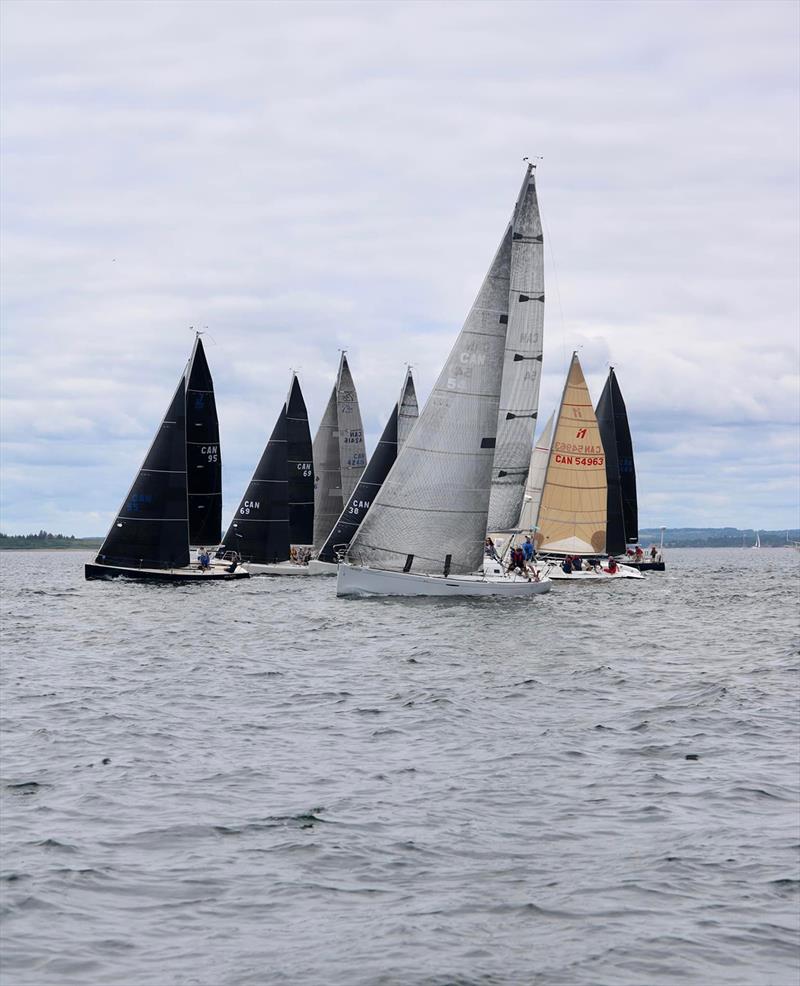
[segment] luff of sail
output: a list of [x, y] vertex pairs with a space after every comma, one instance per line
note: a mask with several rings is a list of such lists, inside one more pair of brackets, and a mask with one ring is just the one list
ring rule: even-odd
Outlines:
[[627, 544], [636, 544], [638, 540], [638, 511], [635, 468], [631, 435], [626, 407], [613, 367], [611, 367], [607, 381], [597, 406], [596, 414], [606, 457], [606, 468], [608, 487], [608, 519], [607, 550], [609, 554], [624, 553]]
[[221, 538], [222, 478], [218, 420], [213, 383], [201, 338], [198, 333], [186, 372], [186, 423], [189, 544], [194, 546], [217, 545]]
[[575, 554], [597, 554], [605, 552], [607, 487], [603, 446], [589, 393], [577, 354], [573, 353], [557, 417], [552, 445], [550, 451], [535, 537], [538, 550]]
[[531, 454], [529, 471], [522, 506], [516, 528], [522, 531], [531, 531], [536, 526], [552, 439], [552, 433], [555, 414], [551, 414], [542, 432], [536, 441]]
[[245, 562], [269, 564], [287, 560], [290, 552], [289, 531], [286, 404], [284, 404], [262, 455], [226, 533], [218, 554], [222, 556], [228, 551], [237, 551]]
[[341, 358], [337, 382], [337, 409], [338, 435], [340, 454], [341, 488], [343, 505], [349, 500], [366, 466], [366, 450], [363, 426], [356, 390], [346, 356], [343, 351]]
[[97, 563], [136, 568], [167, 569], [186, 567], [189, 562], [186, 456], [185, 378], [183, 374], [164, 418], [141, 467], [97, 556]]
[[481, 289], [423, 411], [352, 542], [347, 557], [352, 563], [396, 571], [441, 572], [449, 555], [452, 574], [468, 574], [482, 565], [507, 326], [512, 229], [509, 224]]
[[542, 365], [544, 308], [543, 237], [533, 167], [529, 165], [513, 214], [508, 324], [489, 514], [489, 529], [499, 531], [513, 528], [522, 507], [537, 416]]
[[326, 542], [318, 553], [318, 560], [333, 563], [349, 546], [353, 537], [366, 516], [377, 494], [396, 459], [399, 446], [399, 433], [401, 414], [405, 416], [405, 424], [412, 427], [415, 419], [416, 399], [410, 369], [407, 374], [400, 400], [393, 408], [383, 432], [364, 472]]
[[293, 375], [286, 406], [289, 531], [290, 544], [307, 546], [313, 544], [314, 498], [314, 477], [312, 443], [306, 406], [297, 376]]

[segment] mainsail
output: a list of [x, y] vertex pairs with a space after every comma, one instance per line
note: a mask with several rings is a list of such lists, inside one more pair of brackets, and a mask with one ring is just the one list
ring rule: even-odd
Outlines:
[[563, 393], [548, 461], [535, 538], [537, 548], [542, 551], [585, 554], [604, 552], [606, 543], [606, 509], [607, 489], [604, 453], [597, 422], [577, 354], [573, 354]]
[[315, 478], [313, 542], [316, 547], [324, 544], [351, 495], [367, 463], [363, 429], [357, 395], [344, 351], [341, 356], [337, 378], [313, 444], [313, 458]]
[[407, 370], [398, 408], [397, 448], [402, 448], [410, 434], [419, 416], [418, 403], [410, 365]]
[[349, 548], [347, 559], [356, 564], [392, 570], [440, 571], [447, 567], [454, 574], [470, 573], [481, 567], [490, 493], [508, 316], [512, 230], [509, 224], [481, 289], [427, 403]]
[[514, 526], [522, 508], [537, 414], [542, 365], [544, 305], [543, 235], [532, 164], [527, 171], [513, 214], [508, 323], [489, 513], [489, 531], [506, 530]]
[[194, 546], [217, 545], [221, 538], [222, 478], [218, 420], [212, 379], [199, 333], [186, 371], [186, 426], [189, 544]]
[[297, 375], [293, 374], [286, 409], [288, 476], [289, 539], [292, 545], [311, 545], [313, 541], [314, 497], [314, 482], [312, 444], [307, 411]]
[[333, 529], [318, 555], [319, 560], [334, 563], [340, 554], [346, 550], [368, 511], [396, 459], [399, 443], [399, 425], [402, 420], [407, 426], [412, 425], [415, 418], [416, 402], [413, 381], [409, 370], [407, 374], [400, 400], [393, 408], [377, 446], [352, 495]]
[[541, 434], [537, 439], [530, 458], [530, 466], [522, 506], [516, 528], [522, 531], [531, 531], [536, 526], [552, 439], [554, 417], [552, 413]]
[[169, 407], [142, 465], [97, 556], [97, 562], [107, 565], [164, 569], [179, 568], [189, 565], [186, 454], [186, 379], [182, 375]]
[[597, 406], [596, 413], [600, 434], [606, 457], [606, 474], [608, 487], [607, 506], [608, 522], [606, 550], [611, 554], [625, 553], [627, 543], [638, 543], [638, 513], [635, 470], [632, 443], [626, 407], [612, 366], [607, 381]]
[[287, 413], [284, 405], [245, 493], [236, 511], [218, 553], [220, 557], [227, 551], [237, 551], [245, 562], [249, 561], [261, 564], [269, 564], [286, 560], [290, 555], [288, 494], [289, 488], [287, 458]]

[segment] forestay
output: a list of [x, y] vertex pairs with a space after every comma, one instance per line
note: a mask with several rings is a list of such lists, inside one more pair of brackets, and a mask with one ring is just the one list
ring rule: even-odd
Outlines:
[[507, 530], [515, 525], [522, 507], [537, 415], [542, 364], [544, 305], [543, 237], [533, 167], [529, 165], [515, 208], [512, 223], [511, 265], [507, 331], [489, 514], [489, 530]]
[[352, 563], [385, 569], [441, 572], [449, 555], [452, 574], [466, 574], [481, 567], [488, 510], [508, 314], [512, 232], [510, 223], [468, 318], [418, 420], [352, 542], [347, 557]]
[[605, 457], [596, 418], [577, 354], [573, 354], [556, 422], [554, 436], [548, 460], [535, 540], [538, 550], [584, 554], [605, 552], [607, 487], [605, 469]]
[[186, 372], [186, 425], [189, 544], [195, 546], [218, 545], [221, 535], [222, 493], [222, 474], [218, 419], [212, 379], [199, 333]]

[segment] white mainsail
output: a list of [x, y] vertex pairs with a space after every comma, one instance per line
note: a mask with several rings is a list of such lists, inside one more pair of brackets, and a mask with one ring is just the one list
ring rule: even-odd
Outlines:
[[597, 554], [604, 552], [606, 540], [607, 488], [604, 452], [593, 406], [577, 354], [573, 354], [556, 422], [553, 440], [548, 459], [535, 537], [537, 549], [543, 552]]
[[510, 223], [470, 313], [424, 408], [351, 545], [346, 558], [353, 564], [398, 571], [412, 567], [417, 571], [441, 572], [449, 555], [452, 574], [472, 573], [481, 566], [490, 493], [508, 315], [512, 231]]
[[530, 531], [536, 526], [550, 451], [554, 418], [552, 413], [541, 434], [537, 439], [531, 454], [527, 483], [525, 488], [523, 502], [516, 528], [522, 531]]
[[356, 390], [344, 351], [341, 357], [336, 389], [339, 451], [340, 460], [342, 505], [349, 500], [366, 466], [366, 450], [362, 420]]
[[522, 508], [536, 422], [542, 366], [544, 306], [543, 237], [533, 167], [529, 164], [515, 208], [512, 223], [512, 242], [508, 324], [489, 513], [489, 530], [506, 530], [514, 526]]
[[418, 403], [410, 365], [406, 373], [406, 377], [401, 392], [401, 396], [398, 405], [398, 416], [397, 439], [398, 449], [402, 448], [410, 434], [419, 416]]

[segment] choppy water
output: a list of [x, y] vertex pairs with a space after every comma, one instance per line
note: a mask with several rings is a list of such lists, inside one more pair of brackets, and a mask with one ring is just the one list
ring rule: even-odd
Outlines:
[[3, 986], [136, 986], [280, 984], [472, 986], [695, 983], [797, 986], [798, 918], [798, 561], [790, 549], [671, 551], [669, 572], [640, 584], [562, 585], [534, 601], [337, 601], [332, 580], [254, 580], [234, 585], [175, 587], [82, 581], [83, 553], [2, 553], [4, 620], [2, 782]]

